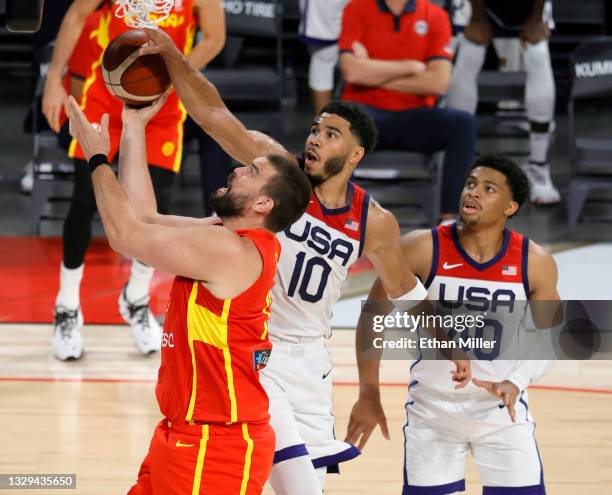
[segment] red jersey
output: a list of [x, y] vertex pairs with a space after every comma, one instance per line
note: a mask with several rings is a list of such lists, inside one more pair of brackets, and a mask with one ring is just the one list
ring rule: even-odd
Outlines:
[[[414, 59], [425, 63], [437, 58], [452, 60], [451, 39], [451, 27], [447, 12], [427, 0], [409, 0], [400, 16], [394, 15], [383, 0], [351, 0], [344, 10], [339, 46], [340, 52], [352, 52], [353, 42], [361, 42], [367, 49], [370, 59], [393, 60]], [[344, 89], [342, 99], [358, 102], [379, 109], [400, 111], [415, 108], [435, 106], [436, 97], [432, 95], [419, 95], [390, 90], [378, 87], [369, 87], [346, 83]]]
[[271, 301], [270, 291], [274, 283], [277, 261], [280, 254], [280, 244], [273, 234], [262, 229], [236, 230], [237, 235], [248, 238], [255, 244], [263, 260], [262, 273], [254, 284], [237, 297], [230, 299], [218, 299], [201, 282], [177, 276], [172, 287], [164, 329], [161, 366], [159, 370], [156, 394], [161, 411], [172, 423], [213, 423], [230, 424], [238, 422], [268, 422], [268, 397], [259, 382], [259, 370], [266, 365], [272, 346], [268, 339], [268, 323]]

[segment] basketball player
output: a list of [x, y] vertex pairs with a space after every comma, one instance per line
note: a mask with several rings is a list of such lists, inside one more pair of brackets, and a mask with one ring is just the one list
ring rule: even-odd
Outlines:
[[147, 455], [130, 494], [160, 494], [253, 495], [261, 493], [271, 467], [274, 453], [274, 433], [269, 424], [268, 399], [259, 381], [259, 370], [265, 366], [271, 351], [267, 328], [271, 302], [270, 294], [281, 246], [274, 235], [301, 216], [310, 200], [311, 188], [306, 176], [288, 160], [280, 155], [267, 155], [233, 171], [228, 180], [228, 187], [218, 190], [212, 199], [223, 225], [215, 225], [217, 219], [192, 219], [158, 214], [151, 181], [146, 166], [145, 126], [165, 101], [140, 110], [124, 110], [120, 175], [122, 186], [109, 166], [108, 154], [111, 150], [108, 114], [102, 117], [100, 131], [90, 124], [74, 99], [70, 97], [68, 107], [72, 135], [77, 139], [88, 162], [98, 208], [111, 246], [120, 253], [134, 257], [150, 265], [177, 275], [172, 288], [165, 322], [161, 364], [156, 393], [164, 418], [157, 426]]
[[[525, 104], [530, 127], [530, 156], [523, 168], [530, 181], [530, 200], [537, 204], [552, 204], [560, 202], [560, 193], [551, 180], [548, 153], [553, 127], [555, 100], [555, 87], [548, 42], [550, 30], [554, 25], [552, 18], [552, 2], [548, 0], [522, 0], [511, 2], [500, 0], [454, 0], [456, 7], [454, 24], [466, 24], [460, 43], [448, 96], [448, 106], [474, 113], [478, 104], [477, 77], [484, 63], [487, 47], [493, 38], [520, 38], [523, 62], [526, 74], [525, 95]], [[464, 17], [463, 22], [457, 17]]]
[[[459, 390], [452, 389], [447, 379], [449, 368], [446, 362], [419, 360], [412, 363], [405, 435], [404, 495], [436, 494], [443, 495], [464, 491], [464, 475], [467, 452], [471, 451], [483, 482], [485, 495], [506, 494], [545, 495], [542, 466], [534, 436], [535, 424], [528, 408], [527, 388], [550, 368], [551, 361], [495, 360], [500, 351], [500, 340], [508, 333], [515, 336], [523, 311], [513, 312], [508, 308], [525, 306], [487, 303], [486, 311], [494, 317], [487, 325], [498, 341], [491, 351], [474, 351], [473, 382]], [[477, 158], [471, 168], [460, 199], [460, 221], [428, 230], [415, 230], [402, 238], [402, 249], [406, 262], [418, 277], [425, 281], [430, 300], [448, 301], [452, 299], [485, 303], [492, 300], [492, 294], [507, 301], [558, 301], [556, 265], [551, 255], [537, 244], [506, 226], [508, 220], [516, 214], [528, 195], [528, 179], [519, 166], [501, 154]], [[347, 441], [365, 443], [376, 425], [386, 428], [386, 420], [380, 403], [378, 382], [379, 360], [366, 360], [358, 350], [357, 355], [360, 379], [360, 395], [352, 411], [347, 433]], [[368, 297], [368, 301], [384, 301], [385, 294], [380, 281], [376, 281]], [[357, 341], [368, 332], [367, 318], [363, 314], [358, 327]], [[553, 325], [538, 311], [542, 327]]]
[[[61, 110], [67, 95], [61, 83], [62, 74], [88, 16], [97, 15], [99, 19], [90, 36], [91, 42], [98, 45], [94, 51], [99, 57], [88, 61], [89, 69], [84, 86], [81, 103], [90, 121], [99, 123], [103, 113], [110, 113], [112, 145], [109, 158], [112, 162], [118, 149], [121, 130], [120, 121], [122, 103], [108, 92], [101, 76], [100, 59], [103, 51], [111, 40], [129, 29], [125, 23], [115, 15], [119, 5], [110, 5], [101, 0], [75, 0], [65, 16], [59, 31], [43, 95], [43, 111], [53, 131], [59, 131]], [[69, 155], [75, 159], [75, 180], [70, 209], [64, 225], [63, 240], [63, 261], [60, 267], [60, 286], [55, 305], [55, 325], [52, 343], [55, 356], [60, 360], [77, 359], [83, 354], [83, 342], [80, 331], [83, 323], [79, 294], [84, 265], [83, 261], [91, 236], [91, 224], [96, 208], [90, 179], [82, 162], [85, 156], [75, 140], [70, 144]], [[219, 0], [177, 0], [167, 19], [161, 22], [160, 28], [169, 34], [194, 67], [201, 68], [220, 51], [225, 41], [224, 14]], [[152, 119], [149, 126], [147, 144], [148, 158], [159, 209], [164, 213], [168, 211], [173, 180], [180, 167], [182, 152], [182, 128], [186, 114], [176, 95], [170, 95], [164, 109]], [[130, 278], [119, 298], [120, 314], [130, 325], [133, 340], [139, 352], [145, 354], [159, 350], [161, 343], [161, 330], [149, 307], [149, 286], [154, 269], [134, 259]], [[204, 39], [192, 48], [196, 25], [196, 13]], [[101, 4], [101, 13], [92, 14]]]
[[343, 9], [349, 0], [300, 0], [299, 4], [300, 10], [300, 21], [299, 30], [300, 40], [308, 47], [310, 54], [308, 80], [314, 112], [317, 116], [323, 107], [331, 101], [334, 84], [334, 73], [339, 57], [338, 41], [340, 34]]
[[[393, 215], [371, 200], [366, 192], [350, 181], [353, 171], [365, 154], [373, 148], [376, 128], [370, 118], [356, 106], [343, 102], [332, 102], [325, 107], [313, 124], [306, 140], [303, 157], [298, 159], [278, 143], [260, 132], [247, 130], [226, 107], [214, 86], [200, 73], [189, 66], [164, 33], [146, 29], [150, 42], [140, 53], [160, 53], [164, 58], [177, 92], [193, 119], [237, 161], [244, 164], [249, 163], [256, 157], [270, 153], [282, 154], [304, 169], [314, 189], [307, 211], [299, 220], [278, 234], [283, 250], [272, 295], [274, 302], [270, 326], [270, 337], [274, 345], [274, 352], [261, 380], [270, 399], [271, 423], [276, 433], [276, 450], [270, 482], [277, 495], [321, 495], [327, 471], [337, 472], [339, 463], [355, 457], [360, 453], [354, 446], [335, 439], [333, 428], [331, 359], [325, 347], [325, 338], [331, 336], [330, 322], [332, 307], [339, 298], [341, 286], [351, 266], [363, 253], [371, 260], [389, 298], [421, 301], [426, 296], [424, 287], [407, 268], [399, 247], [399, 227]], [[456, 362], [457, 370], [454, 377], [461, 385], [469, 380], [469, 362]]]

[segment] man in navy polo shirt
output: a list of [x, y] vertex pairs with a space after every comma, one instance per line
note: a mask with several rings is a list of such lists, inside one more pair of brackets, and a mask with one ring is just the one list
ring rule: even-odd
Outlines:
[[477, 128], [476, 120], [469, 113], [455, 109], [435, 107], [437, 99], [446, 93], [451, 77], [452, 59], [450, 22], [445, 11], [426, 0], [351, 0], [344, 11], [340, 41], [340, 65], [346, 85], [341, 98], [361, 104], [377, 124], [379, 135], [379, 148], [394, 149], [427, 153], [445, 150], [441, 207], [442, 219], [455, 217], [467, 168], [473, 159]]

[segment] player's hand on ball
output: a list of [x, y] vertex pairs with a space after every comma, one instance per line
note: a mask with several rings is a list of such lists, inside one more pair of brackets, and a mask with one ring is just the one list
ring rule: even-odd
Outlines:
[[470, 360], [465, 359], [463, 360], [452, 360], [455, 366], [455, 370], [451, 372], [453, 381], [456, 382], [455, 389], [464, 388], [470, 382], [471, 376], [471, 364]]
[[74, 97], [69, 96], [67, 102], [67, 113], [70, 120], [69, 125], [70, 135], [77, 140], [82, 149], [86, 159], [88, 160], [93, 156], [97, 154], [102, 154], [108, 156], [110, 150], [109, 117], [108, 113], [103, 115], [99, 126], [92, 125], [87, 119]]
[[159, 54], [165, 59], [174, 55], [181, 55], [178, 49], [169, 35], [160, 29], [143, 28], [143, 30], [146, 34], [149, 40], [147, 44], [140, 48], [139, 55], [140, 56], [148, 54]]
[[509, 380], [505, 380], [502, 382], [483, 381], [475, 378], [472, 381], [475, 385], [488, 391], [492, 395], [498, 398], [500, 398], [507, 409], [512, 422], [516, 422], [515, 404], [520, 393], [520, 391], [516, 385]]
[[370, 394], [360, 394], [359, 398], [353, 407], [351, 412], [345, 441], [357, 445], [360, 450], [363, 450], [373, 430], [378, 424], [383, 435], [388, 441], [390, 438], [387, 422], [378, 392]]
[[136, 124], [145, 127], [149, 121], [156, 115], [166, 102], [168, 97], [168, 92], [166, 92], [159, 98], [153, 104], [139, 108], [136, 108], [124, 105], [122, 112], [122, 121], [124, 125]]

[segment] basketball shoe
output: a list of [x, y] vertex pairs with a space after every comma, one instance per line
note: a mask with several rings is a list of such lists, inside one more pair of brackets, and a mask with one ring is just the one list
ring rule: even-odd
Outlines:
[[119, 310], [122, 318], [130, 325], [133, 342], [140, 353], [144, 355], [161, 350], [161, 328], [151, 311], [148, 304], [149, 300], [148, 295], [137, 301], [133, 302], [128, 301], [126, 297], [125, 285], [119, 298]]
[[80, 308], [73, 310], [68, 310], [61, 306], [55, 306], [55, 321], [52, 342], [53, 351], [56, 358], [63, 361], [79, 359], [83, 352], [83, 340], [81, 334], [81, 329], [83, 326], [83, 316]]
[[534, 203], [540, 205], [549, 205], [558, 203], [560, 200], [560, 193], [553, 183], [550, 174], [550, 166], [548, 163], [542, 164], [527, 161], [522, 167], [528, 178], [530, 186], [530, 200]]

